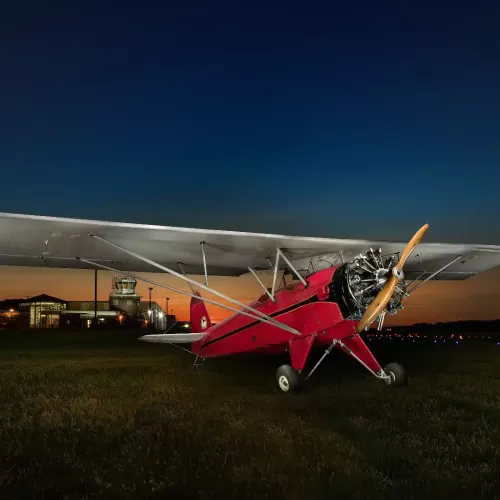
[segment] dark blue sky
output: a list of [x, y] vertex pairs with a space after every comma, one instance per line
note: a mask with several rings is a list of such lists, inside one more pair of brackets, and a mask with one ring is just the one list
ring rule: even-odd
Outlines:
[[447, 8], [413, 2], [338, 4], [247, 2], [200, 2], [198, 7], [187, 2], [84, 2], [20, 2], [3, 8], [0, 24], [0, 162], [2, 184], [0, 211], [295, 234], [407, 240], [425, 221], [432, 225], [425, 240], [500, 244], [500, 11], [495, 2], [453, 2]]

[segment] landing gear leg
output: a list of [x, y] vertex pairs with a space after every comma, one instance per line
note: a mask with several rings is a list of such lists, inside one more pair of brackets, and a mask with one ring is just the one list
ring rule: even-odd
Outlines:
[[308, 336], [304, 336], [290, 341], [289, 346], [291, 361], [291, 365], [283, 365], [278, 368], [276, 375], [276, 380], [279, 390], [284, 393], [301, 391], [304, 379], [302, 375], [302, 371], [305, 365], [316, 335], [314, 334]]
[[326, 357], [332, 350], [338, 342], [338, 340], [333, 340], [332, 344], [325, 350], [325, 352], [320, 359], [316, 364], [311, 370], [305, 379], [306, 380], [308, 380], [314, 372], [316, 370]]

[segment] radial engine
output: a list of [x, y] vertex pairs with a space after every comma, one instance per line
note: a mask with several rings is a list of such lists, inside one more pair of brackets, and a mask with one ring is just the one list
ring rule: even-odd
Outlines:
[[[356, 256], [353, 260], [338, 267], [335, 272], [331, 288], [330, 299], [338, 303], [344, 318], [349, 319], [359, 319], [375, 298], [390, 276], [393, 268], [397, 262], [396, 255], [383, 256], [381, 249], [374, 250], [371, 248], [365, 252]], [[402, 301], [406, 295], [409, 282], [402, 280], [398, 284], [392, 296], [385, 309], [389, 314], [393, 315], [403, 308]]]

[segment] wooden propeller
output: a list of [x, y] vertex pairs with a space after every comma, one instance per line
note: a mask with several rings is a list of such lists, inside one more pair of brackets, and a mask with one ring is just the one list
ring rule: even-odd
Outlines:
[[385, 308], [391, 298], [398, 283], [404, 276], [402, 269], [407, 259], [414, 249], [421, 241], [429, 226], [430, 225], [426, 224], [416, 232], [403, 251], [397, 265], [392, 268], [392, 274], [376, 297], [366, 310], [356, 327], [356, 332], [361, 333], [366, 327], [370, 325], [373, 321]]

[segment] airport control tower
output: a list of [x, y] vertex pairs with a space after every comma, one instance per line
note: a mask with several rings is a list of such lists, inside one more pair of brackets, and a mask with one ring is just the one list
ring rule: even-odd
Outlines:
[[136, 292], [136, 287], [137, 281], [130, 277], [123, 275], [114, 275], [112, 281], [112, 290], [109, 297], [111, 307], [120, 310], [133, 316], [139, 316], [140, 308], [140, 297]]

